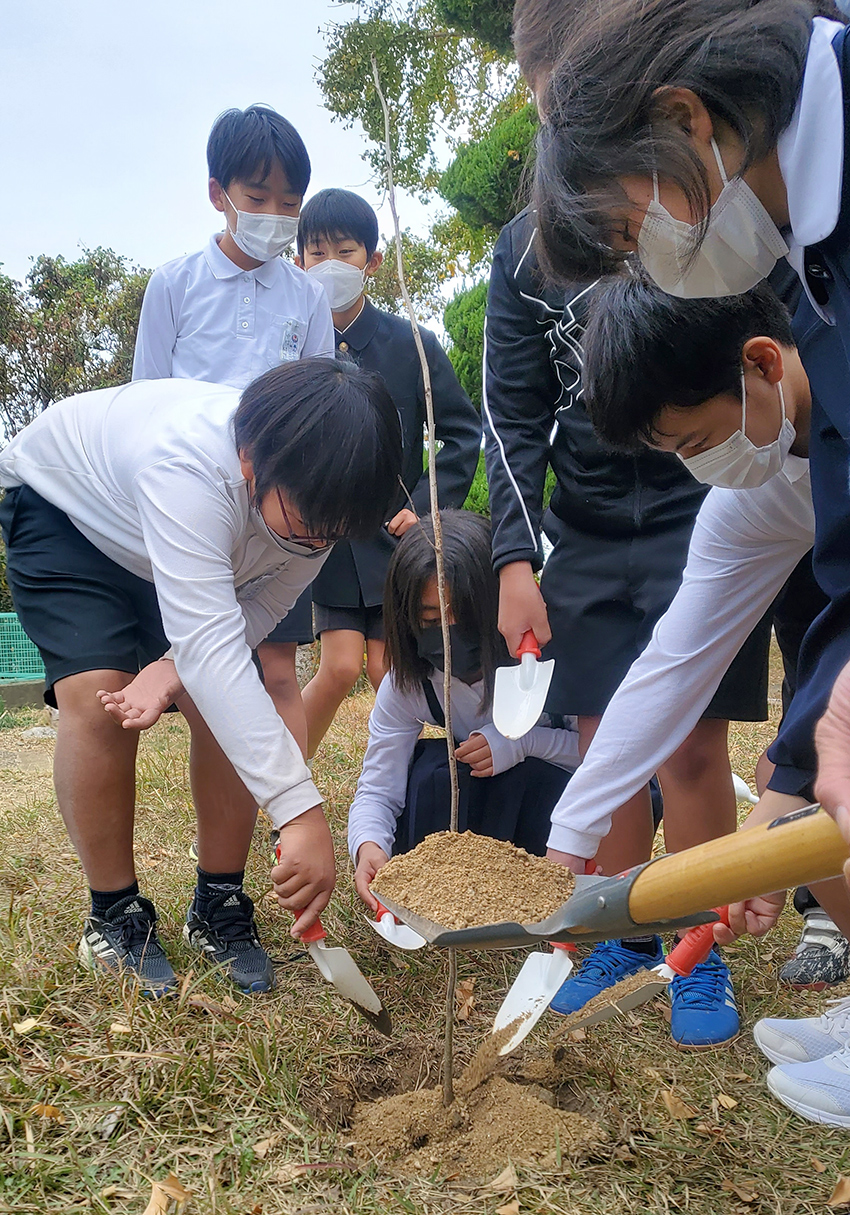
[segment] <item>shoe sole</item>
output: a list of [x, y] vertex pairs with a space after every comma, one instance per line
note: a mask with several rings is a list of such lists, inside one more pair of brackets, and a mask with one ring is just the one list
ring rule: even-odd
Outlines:
[[740, 1036], [740, 1028], [735, 1034], [723, 1040], [710, 1043], [694, 1044], [685, 1043], [677, 1040], [671, 1036], [671, 1041], [676, 1049], [685, 1053], [696, 1053], [714, 1050], [720, 1047], [726, 1046], [736, 1041]]
[[126, 978], [137, 985], [143, 997], [154, 1000], [175, 995], [177, 991], [177, 978], [159, 984], [145, 983], [133, 969], [120, 967], [117, 969], [102, 961], [95, 956], [83, 937], [77, 947], [78, 960], [84, 969], [93, 974], [104, 974], [120, 980]]
[[790, 1110], [809, 1121], [826, 1126], [846, 1128], [850, 1127], [850, 1116], [833, 1114], [828, 1114], [823, 1111], [815, 1109], [776, 1090], [772, 1085], [769, 1073], [767, 1079], [767, 1086], [772, 1095]]
[[258, 980], [249, 985], [243, 985], [237, 982], [225, 969], [226, 963], [216, 962], [206, 950], [192, 941], [187, 923], [183, 925], [183, 939], [190, 948], [219, 971], [220, 978], [244, 995], [262, 994], [273, 991], [276, 986], [276, 979], [273, 974], [270, 980]]

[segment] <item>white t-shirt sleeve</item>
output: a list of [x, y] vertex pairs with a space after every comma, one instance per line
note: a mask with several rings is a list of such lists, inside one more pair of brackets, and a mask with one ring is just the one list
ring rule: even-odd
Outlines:
[[333, 321], [327, 294], [320, 285], [312, 281], [305, 275], [313, 291], [309, 312], [307, 333], [302, 350], [302, 357], [329, 357], [333, 359], [336, 355]]
[[170, 283], [163, 270], [159, 269], [154, 272], [147, 285], [144, 295], [135, 345], [132, 374], [132, 380], [172, 378], [173, 352], [177, 336], [177, 317]]
[[526, 757], [532, 756], [569, 771], [575, 771], [580, 762], [578, 742], [578, 732], [574, 729], [557, 727], [535, 726], [520, 740], [523, 744]]
[[549, 847], [591, 859], [610, 828], [613, 812], [641, 788], [685, 740], [705, 710], [735, 655], [796, 565], [812, 545], [804, 527], [783, 536], [769, 529], [763, 516], [747, 514], [747, 491], [714, 490], [708, 495], [697, 517], [681, 587], [654, 630], [649, 645], [634, 663], [607, 708], [585, 758], [553, 811]]
[[164, 626], [180, 680], [216, 739], [260, 807], [266, 811], [277, 828], [322, 802], [298, 747], [281, 720], [254, 667], [246, 637], [246, 620], [235, 593], [231, 552], [237, 522], [227, 494], [210, 480], [208, 470], [187, 466], [185, 459], [155, 463], [137, 472], [132, 486]]
[[418, 698], [400, 693], [388, 674], [380, 685], [369, 721], [369, 740], [348, 821], [348, 843], [350, 855], [355, 862], [359, 848], [366, 841], [374, 842], [391, 856], [396, 830], [397, 821], [405, 805], [410, 765], [414, 749], [423, 725]]

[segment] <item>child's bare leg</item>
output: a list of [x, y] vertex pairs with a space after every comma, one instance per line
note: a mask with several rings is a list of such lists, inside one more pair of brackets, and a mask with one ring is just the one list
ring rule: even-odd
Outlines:
[[165, 710], [184, 690], [177, 674], [173, 659], [163, 658], [148, 665], [124, 688], [115, 692], [99, 691], [97, 695], [107, 713], [124, 728], [138, 730], [146, 729], [154, 724]]

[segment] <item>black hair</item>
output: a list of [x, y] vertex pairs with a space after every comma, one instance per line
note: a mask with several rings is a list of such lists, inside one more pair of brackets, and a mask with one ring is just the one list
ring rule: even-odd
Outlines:
[[326, 358], [307, 358], [280, 364], [251, 383], [243, 392], [234, 419], [235, 447], [254, 463], [254, 501], [262, 500], [268, 492], [281, 488], [290, 497], [310, 535], [371, 539], [380, 530], [398, 493], [402, 461], [401, 429], [397, 410], [381, 376], [349, 363]]
[[[462, 632], [480, 643], [483, 686], [481, 707], [484, 711], [491, 705], [496, 666], [509, 661], [507, 649], [498, 629], [498, 580], [492, 569], [491, 530], [487, 519], [471, 511], [448, 509], [441, 511], [445, 572], [452, 616]], [[422, 681], [432, 673], [432, 665], [418, 655], [417, 642], [421, 632], [421, 598], [426, 585], [436, 574], [433, 521], [426, 515], [407, 531], [399, 542], [390, 562], [385, 586], [383, 612], [389, 669], [399, 690], [411, 692], [418, 690]]]
[[307, 190], [311, 175], [311, 164], [303, 141], [293, 125], [269, 106], [254, 104], [243, 110], [234, 108], [221, 113], [213, 125], [207, 144], [207, 157], [209, 173], [226, 191], [231, 181], [247, 182], [256, 177], [264, 181], [269, 174], [274, 160], [278, 161], [293, 192], [303, 197]]
[[512, 39], [515, 55], [521, 71], [532, 90], [539, 91], [546, 81], [559, 57], [561, 43], [578, 12], [583, 11], [586, 0], [515, 0], [513, 12], [513, 26]]
[[338, 188], [328, 188], [317, 193], [306, 203], [300, 214], [297, 238], [298, 253], [303, 257], [305, 247], [311, 240], [326, 239], [339, 241], [349, 239], [365, 246], [369, 259], [373, 256], [378, 244], [379, 232], [377, 217], [372, 207], [362, 198], [353, 192]]
[[770, 153], [793, 116], [802, 82], [814, 7], [808, 0], [601, 0], [567, 28], [560, 50], [560, 56], [541, 102], [547, 119], [538, 133], [534, 196], [538, 220], [538, 252], [542, 265], [557, 282], [585, 280], [616, 269], [626, 255], [611, 247], [616, 228], [611, 211], [628, 206], [628, 199], [617, 180], [626, 176], [650, 179], [653, 173], [681, 188], [694, 215], [702, 216], [703, 232], [708, 219], [710, 194], [706, 169], [683, 130], [665, 110], [665, 91], [675, 88], [691, 89], [714, 117], [729, 125], [745, 146], [741, 173]]
[[720, 393], [741, 397], [742, 349], [752, 337], [767, 336], [786, 348], [796, 346], [787, 309], [765, 282], [741, 295], [704, 299], [686, 299], [669, 296], [638, 271], [632, 276], [613, 278], [600, 285], [592, 294], [584, 340], [583, 398], [596, 431], [605, 442], [621, 450], [639, 451], [643, 444], [658, 443], [657, 417], [665, 407], [685, 409], [699, 405]]

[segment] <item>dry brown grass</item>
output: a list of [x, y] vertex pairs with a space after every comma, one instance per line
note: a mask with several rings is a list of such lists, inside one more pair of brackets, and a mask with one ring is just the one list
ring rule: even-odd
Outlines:
[[[798, 924], [788, 913], [776, 935], [760, 943], [745, 939], [729, 952], [745, 1025], [740, 1040], [722, 1051], [687, 1055], [673, 1049], [660, 1005], [648, 1008], [567, 1044], [549, 1067], [545, 1018], [514, 1072], [535, 1059], [565, 1108], [581, 1110], [604, 1124], [612, 1138], [598, 1159], [582, 1166], [568, 1160], [546, 1175], [519, 1172], [518, 1194], [489, 1192], [452, 1178], [394, 1179], [385, 1169], [353, 1167], [346, 1145], [346, 1123], [353, 1101], [437, 1081], [444, 959], [432, 953], [391, 955], [366, 926], [354, 900], [342, 828], [362, 755], [369, 698], [363, 694], [347, 700], [316, 766], [338, 837], [341, 881], [326, 923], [333, 936], [349, 945], [393, 1013], [396, 1037], [388, 1043], [365, 1027], [330, 991], [288, 938], [286, 921], [262, 895], [269, 885], [264, 832], [259, 829], [248, 877], [268, 946], [281, 963], [274, 996], [232, 1000], [223, 984], [184, 949], [179, 932], [193, 877], [186, 849], [193, 833], [182, 724], [171, 716], [144, 739], [140, 769], [138, 844], [140, 879], [161, 910], [163, 940], [185, 980], [180, 1000], [151, 1004], [77, 969], [74, 952], [85, 907], [83, 880], [55, 809], [48, 769], [49, 744], [25, 744], [20, 732], [38, 716], [0, 717], [0, 912], [2, 996], [0, 1020], [0, 1212], [88, 1211], [143, 1213], [154, 1181], [173, 1171], [193, 1193], [189, 1211], [252, 1215], [492, 1212], [517, 1198], [519, 1211], [562, 1215], [686, 1211], [699, 1215], [742, 1211], [787, 1214], [823, 1212], [839, 1172], [850, 1171], [847, 1136], [803, 1123], [767, 1097], [764, 1065], [747, 1030], [761, 1014], [798, 1015], [820, 1003], [779, 990], [775, 973], [795, 941]], [[476, 1008], [458, 1030], [458, 1063], [472, 1056], [520, 960], [517, 954], [462, 955], [461, 978], [475, 978]], [[737, 727], [732, 738], [736, 769], [749, 780], [769, 727]], [[662, 1094], [672, 1091], [698, 1112], [688, 1121], [672, 1118]], [[28, 1034], [14, 1030], [29, 1017], [38, 1023]], [[52, 1105], [62, 1121], [38, 1111]], [[721, 1093], [739, 1104], [726, 1110]]]

